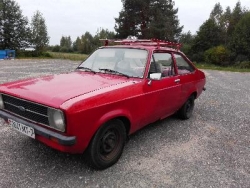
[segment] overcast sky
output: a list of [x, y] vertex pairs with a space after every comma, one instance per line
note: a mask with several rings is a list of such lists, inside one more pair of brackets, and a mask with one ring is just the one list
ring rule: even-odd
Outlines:
[[[24, 16], [27, 16], [30, 21], [36, 10], [42, 12], [44, 18], [45, 18], [48, 31], [50, 38], [50, 44], [52, 45], [59, 44], [62, 36], [70, 36], [73, 41], [79, 36], [88, 31], [93, 35], [95, 35], [98, 28], [102, 28], [114, 31], [115, 22], [114, 18], [118, 17], [123, 5], [120, 0], [16, 0], [20, 6]], [[194, 35], [200, 26], [208, 17], [215, 4], [219, 2], [224, 9], [229, 6], [233, 9], [238, 0], [188, 0], [175, 0], [175, 8], [179, 8], [178, 17], [180, 21], [180, 25], [184, 25], [184, 31], [186, 32], [190, 30]], [[250, 0], [240, 0], [242, 7], [250, 8]]]

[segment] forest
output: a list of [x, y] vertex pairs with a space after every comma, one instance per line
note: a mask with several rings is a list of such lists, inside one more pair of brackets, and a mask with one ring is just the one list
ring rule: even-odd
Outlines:
[[[49, 46], [49, 38], [45, 19], [40, 11], [36, 11], [30, 22], [28, 21], [27, 17], [23, 16], [21, 9], [17, 2], [13, 0], [0, 0], [0, 49], [15, 49], [20, 56], [40, 56], [48, 51], [57, 52], [70, 53], [89, 54], [103, 44], [98, 39], [108, 38], [111, 39], [123, 39], [130, 35], [145, 39], [156, 38], [163, 40], [178, 42], [182, 44], [181, 50], [194, 62], [212, 64], [220, 66], [236, 66], [240, 68], [250, 68], [250, 11], [241, 5], [239, 0], [233, 8], [227, 7], [223, 9], [220, 3], [216, 3], [207, 18], [194, 35], [190, 32], [183, 32], [184, 26], [181, 26], [178, 17], [178, 11], [173, 0], [122, 0], [123, 6], [119, 13], [119, 15], [115, 20], [114, 31], [102, 28], [97, 28], [96, 34], [92, 35], [89, 31], [85, 31], [82, 35], [77, 37], [73, 42], [70, 36], [62, 36], [59, 45]], [[32, 46], [35, 48], [35, 52], [24, 52], [25, 48]]]

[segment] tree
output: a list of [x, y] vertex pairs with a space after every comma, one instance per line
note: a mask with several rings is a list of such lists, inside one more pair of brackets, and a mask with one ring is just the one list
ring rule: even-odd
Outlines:
[[137, 36], [142, 38], [146, 38], [147, 28], [149, 21], [150, 14], [149, 9], [150, 1], [152, 0], [122, 0], [123, 6], [123, 8], [119, 14], [119, 18], [115, 18], [116, 25], [115, 23], [115, 31], [117, 32], [117, 36], [120, 38], [125, 38], [130, 35]]
[[22, 11], [20, 9], [19, 5], [13, 0], [0, 0], [0, 49], [19, 49], [28, 45], [29, 37], [29, 33], [30, 33], [28, 25], [28, 19], [22, 15]]
[[81, 45], [80, 49], [81, 53], [88, 54], [90, 54], [95, 48], [95, 46], [93, 42], [93, 37], [89, 32], [85, 32], [85, 33], [86, 34], [82, 35], [81, 40]]
[[81, 40], [78, 36], [75, 42], [73, 42], [73, 51], [78, 52], [80, 52], [81, 44]]
[[106, 39], [104, 38], [111, 39], [115, 38], [115, 33], [113, 31], [109, 31], [108, 29], [99, 28], [101, 29], [98, 29], [96, 33], [95, 38], [102, 39]]
[[224, 32], [224, 36], [225, 40], [224, 38], [225, 42], [225, 46], [228, 46], [228, 42], [230, 38], [229, 39], [228, 32], [229, 25], [231, 18], [231, 10], [229, 6], [226, 8], [226, 10], [223, 14], [221, 18], [222, 28], [222, 29]]
[[[113, 39], [115, 38], [115, 34], [113, 31], [109, 31], [108, 29], [99, 28], [97, 31], [95, 36], [93, 37], [89, 32], [85, 32], [81, 37], [77, 37], [75, 41], [73, 43], [73, 51], [87, 54], [91, 53], [93, 50], [103, 45], [103, 41], [102, 43], [99, 39]], [[62, 46], [66, 44], [69, 38], [65, 37], [62, 37], [61, 42], [61, 44]]]
[[210, 19], [214, 19], [217, 24], [221, 26], [222, 24], [223, 9], [221, 5], [219, 4], [221, 3], [216, 3], [213, 9], [210, 14]]
[[65, 43], [66, 41], [65, 46], [66, 47], [69, 49], [73, 48], [72, 47], [72, 41], [70, 36], [67, 37]]
[[66, 37], [62, 36], [61, 40], [60, 41], [60, 45], [62, 53], [63, 52], [71, 52], [72, 50], [72, 41], [70, 36]]
[[194, 39], [194, 34], [193, 36], [189, 30], [187, 33], [183, 33], [180, 35], [180, 39], [179, 42], [183, 44], [190, 44], [188, 45], [192, 44], [192, 43]]
[[179, 42], [180, 43], [182, 44], [181, 50], [188, 56], [191, 57], [192, 55], [191, 49], [195, 36], [190, 33], [192, 32], [188, 31], [187, 33], [182, 33], [180, 37]]
[[[239, 61], [239, 62], [243, 61], [247, 59], [247, 55], [245, 50], [248, 50], [244, 47], [247, 47], [246, 42], [248, 39], [248, 35], [249, 34], [245, 33], [246, 29], [240, 28], [239, 29], [237, 25], [241, 22], [242, 19], [249, 11], [244, 8], [241, 7], [241, 3], [239, 2], [237, 2], [232, 12], [231, 13], [230, 18], [228, 23], [227, 36], [227, 45], [228, 47], [231, 51], [231, 60], [235, 62], [235, 61]], [[242, 33], [236, 33], [238, 32], [244, 32], [246, 36], [242, 35]], [[241, 41], [245, 44], [243, 45], [238, 43], [242, 42]], [[240, 49], [239, 46], [243, 47], [243, 49]], [[243, 27], [243, 25], [245, 24], [241, 23]], [[237, 32], [236, 30], [237, 27]]]
[[62, 36], [60, 40], [60, 47], [61, 47], [65, 46], [66, 42], [66, 37]]
[[114, 39], [115, 37], [115, 33], [113, 31], [109, 31], [108, 29], [99, 28], [101, 29], [98, 29], [95, 36], [94, 37], [94, 45], [97, 47], [99, 47], [103, 45], [103, 42], [99, 40], [102, 39]]
[[36, 11], [33, 16], [31, 22], [31, 44], [35, 45], [36, 51], [39, 52], [43, 52], [45, 48], [48, 44], [49, 42], [49, 38], [46, 25], [45, 23], [45, 19], [43, 17], [41, 12], [37, 11]]
[[218, 26], [214, 19], [209, 19], [203, 23], [200, 27], [196, 37], [195, 38], [193, 44], [191, 48], [192, 53], [195, 54], [193, 57], [195, 61], [204, 61], [204, 52], [210, 48], [217, 46], [218, 46], [223, 43], [223, 39], [221, 37], [221, 32], [222, 34], [221, 27]]
[[177, 18], [178, 9], [174, 9], [174, 7], [175, 3], [171, 0], [155, 0], [150, 2], [152, 3], [150, 5], [151, 9], [150, 19], [149, 26], [149, 32], [147, 38], [155, 38], [172, 41], [178, 40], [181, 34], [183, 27], [182, 25], [180, 28], [178, 17]]
[[129, 35], [133, 35], [142, 38], [155, 38], [169, 40], [175, 40], [179, 37], [182, 30], [183, 26], [180, 27], [178, 17], [177, 15], [178, 9], [174, 9], [174, 2], [171, 0], [122, 0], [123, 8], [120, 13], [118, 18], [115, 18], [115, 31], [117, 32], [117, 36], [121, 38], [125, 38]]
[[231, 14], [228, 25], [228, 29], [227, 32], [229, 37], [231, 37], [234, 31], [235, 27], [242, 17], [244, 12], [243, 11], [241, 5], [241, 3], [239, 2], [237, 2]]
[[[224, 45], [227, 46], [228, 40], [228, 30], [230, 23], [230, 22], [232, 15], [231, 10], [229, 6], [227, 7], [225, 13], [223, 10], [220, 4], [221, 3], [216, 3], [218, 4], [215, 4], [214, 8], [211, 12], [210, 15], [210, 19], [213, 19], [220, 28], [221, 32], [221, 39]], [[237, 3], [236, 6], [241, 5]]]
[[[236, 53], [238, 57], [241, 56], [241, 59], [235, 60], [238, 61], [242, 61], [246, 60], [250, 61], [250, 29], [249, 25], [250, 21], [250, 12], [249, 12], [245, 14], [236, 26], [234, 31], [232, 35], [231, 44], [231, 49], [235, 54], [236, 56]], [[244, 59], [243, 57], [244, 55]]]

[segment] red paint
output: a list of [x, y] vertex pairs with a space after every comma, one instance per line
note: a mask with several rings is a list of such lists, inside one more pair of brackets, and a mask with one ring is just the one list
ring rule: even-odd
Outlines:
[[[76, 144], [72, 146], [63, 146], [59, 144], [54, 140], [48, 139], [38, 135], [37, 134], [36, 139], [51, 147], [64, 152], [77, 153], [81, 153], [86, 149], [94, 134], [102, 124], [113, 118], [126, 118], [129, 123], [129, 134], [131, 134], [148, 124], [160, 119], [164, 118], [176, 112], [185, 102], [191, 94], [195, 93], [197, 97], [200, 95], [205, 84], [205, 77], [204, 73], [194, 67], [194, 65], [181, 53], [177, 50], [169, 48], [160, 48], [161, 52], [172, 52], [182, 54], [186, 60], [194, 69], [193, 73], [182, 74], [159, 80], [151, 80], [147, 77], [150, 65], [152, 53], [160, 47], [158, 46], [146, 46], [141, 44], [139, 45], [121, 45], [116, 47], [135, 48], [144, 49], [148, 51], [148, 56], [145, 73], [143, 78], [127, 78], [123, 76], [110, 74], [86, 72], [82, 71], [43, 77], [8, 83], [0, 85], [0, 92], [34, 102], [60, 109], [64, 112], [66, 121], [66, 132], [61, 134], [68, 136], [76, 136]], [[174, 66], [177, 73], [177, 67], [175, 63]], [[181, 81], [176, 83], [177, 78]]]

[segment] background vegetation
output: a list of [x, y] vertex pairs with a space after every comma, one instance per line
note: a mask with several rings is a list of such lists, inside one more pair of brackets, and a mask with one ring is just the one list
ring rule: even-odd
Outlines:
[[[183, 26], [180, 26], [178, 16], [178, 9], [174, 7], [175, 4], [173, 0], [122, 0], [123, 7], [115, 21], [114, 31], [110, 31], [106, 29], [99, 28], [94, 36], [87, 31], [82, 36], [78, 36], [75, 41], [72, 41], [71, 36], [61, 36], [60, 44], [53, 46], [48, 46], [49, 38], [47, 31], [46, 22], [41, 12], [36, 11], [29, 24], [28, 18], [22, 15], [22, 12], [18, 4], [15, 0], [0, 0], [0, 49], [16, 49], [18, 57], [35, 57], [39, 56], [43, 57], [64, 58], [68, 58], [78, 60], [87, 57], [79, 54], [89, 54], [98, 47], [103, 45], [99, 39], [111, 38], [112, 39], [118, 38], [122, 39], [130, 35], [140, 38], [155, 38], [172, 41], [176, 41], [183, 44], [181, 50], [192, 60], [203, 67], [228, 67], [250, 69], [250, 11], [242, 6], [238, 1], [232, 11], [229, 6], [224, 10], [218, 2], [211, 11], [209, 18], [201, 25], [196, 34], [189, 32], [182, 32]], [[35, 51], [28, 52], [23, 50], [28, 47], [34, 47]]]
[[28, 22], [28, 18], [22, 15], [22, 12], [18, 4], [13, 0], [0, 0], [0, 49], [13, 49], [19, 51], [28, 47], [33, 46], [36, 51], [33, 55], [37, 54], [38, 55], [42, 55], [49, 42], [49, 38], [48, 36], [46, 24], [41, 12], [36, 11], [33, 16], [30, 23]]
[[250, 68], [250, 29], [249, 25], [250, 21], [250, 11], [242, 7], [240, 2], [237, 2], [235, 6], [232, 11], [229, 6], [224, 11], [219, 2], [216, 4], [210, 14], [210, 16], [200, 27], [196, 35], [192, 35], [190, 32], [184, 33], [180, 36], [180, 41], [183, 45], [182, 51], [188, 55], [192, 60], [198, 63], [202, 63], [213, 64], [219, 66], [226, 66], [242, 68]]

